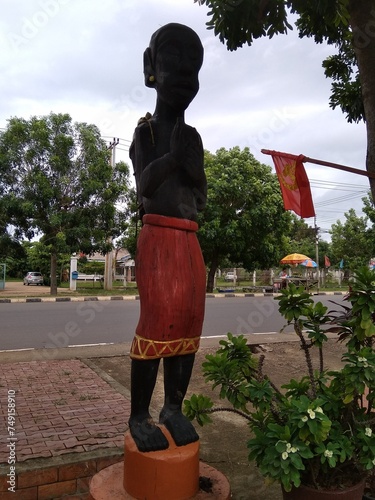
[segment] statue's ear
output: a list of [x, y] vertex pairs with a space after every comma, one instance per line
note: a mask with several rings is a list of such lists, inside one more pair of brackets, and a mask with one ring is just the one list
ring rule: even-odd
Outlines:
[[154, 69], [152, 65], [152, 59], [151, 50], [149, 47], [145, 50], [144, 55], [144, 69], [145, 85], [148, 87], [155, 87], [155, 74]]

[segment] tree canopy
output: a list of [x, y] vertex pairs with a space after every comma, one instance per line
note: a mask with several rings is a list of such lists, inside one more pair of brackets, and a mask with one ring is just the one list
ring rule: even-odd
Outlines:
[[283, 204], [277, 177], [272, 173], [271, 168], [257, 161], [247, 148], [235, 147], [229, 150], [222, 148], [214, 154], [205, 151], [205, 169], [208, 183], [207, 206], [199, 216], [200, 227], [198, 235], [206, 265], [209, 267], [207, 290], [212, 292], [215, 272], [227, 260], [250, 271], [259, 268], [268, 268], [281, 258], [287, 243], [285, 236], [289, 228], [291, 217], [290, 213], [284, 211]]
[[[323, 63], [326, 76], [332, 78], [332, 94], [330, 100], [330, 107], [340, 106], [349, 121], [365, 120], [367, 129], [367, 147], [366, 168], [368, 172], [375, 173], [375, 35], [374, 31], [375, 21], [375, 9], [373, 0], [332, 0], [328, 1], [300, 0], [193, 0], [199, 4], [208, 6], [210, 19], [207, 23], [208, 28], [212, 29], [229, 50], [235, 50], [245, 44], [251, 45], [255, 39], [266, 36], [270, 38], [275, 35], [285, 33], [294, 27], [288, 21], [289, 12], [297, 16], [296, 26], [300, 37], [313, 37], [316, 43], [324, 42], [334, 45], [338, 53], [326, 59]], [[375, 179], [369, 178], [373, 199], [375, 199]]]
[[331, 228], [331, 242], [330, 246], [331, 256], [331, 262], [336, 264], [342, 260], [345, 262], [345, 267], [352, 269], [352, 270], [368, 264], [370, 259], [374, 256], [374, 252], [375, 246], [373, 236], [373, 231], [369, 225], [368, 216], [358, 217], [354, 209], [350, 209], [345, 215], [345, 221], [343, 224], [339, 219]]
[[123, 217], [116, 204], [127, 195], [129, 170], [125, 163], [119, 163], [113, 167], [110, 163], [110, 152], [101, 138], [99, 130], [96, 126], [83, 123], [74, 123], [68, 114], [52, 114], [42, 117], [33, 117], [29, 120], [15, 117], [9, 120], [7, 128], [0, 136], [0, 186], [2, 217], [0, 228], [5, 233], [11, 233], [15, 236], [31, 239], [38, 235], [51, 256], [51, 293], [56, 294], [56, 260], [59, 253], [105, 251], [109, 249], [108, 240], [122, 232]]

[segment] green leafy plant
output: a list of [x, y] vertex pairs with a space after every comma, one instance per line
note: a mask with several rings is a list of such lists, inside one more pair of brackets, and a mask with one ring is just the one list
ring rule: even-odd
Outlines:
[[[372, 412], [375, 396], [375, 354], [373, 350], [375, 302], [375, 272], [365, 268], [357, 272], [346, 297], [349, 306], [336, 305], [338, 309], [330, 311], [321, 302], [315, 303], [308, 293], [292, 284], [275, 299], [279, 301], [279, 310], [289, 324], [293, 324], [306, 364], [306, 373], [298, 380], [292, 379], [279, 389], [263, 371], [265, 355], [255, 356], [248, 347], [244, 337], [228, 334], [228, 339], [220, 341], [220, 347], [215, 355], [207, 355], [203, 370], [206, 381], [220, 388], [220, 397], [230, 403], [230, 407], [214, 407], [210, 398], [202, 395], [193, 395], [190, 400], [185, 400], [185, 413], [191, 420], [196, 419], [201, 426], [211, 421], [210, 415], [218, 411], [233, 411], [243, 416], [248, 422], [250, 434], [247, 444], [249, 451], [249, 460], [254, 460], [263, 476], [280, 483], [286, 492], [303, 484], [319, 489], [340, 489], [358, 482], [375, 468], [375, 416]], [[324, 365], [324, 346], [329, 332], [338, 334], [338, 340], [345, 343], [346, 351], [342, 357], [343, 366], [340, 370], [326, 371]], [[311, 353], [312, 349], [318, 349], [319, 368], [314, 369]]]

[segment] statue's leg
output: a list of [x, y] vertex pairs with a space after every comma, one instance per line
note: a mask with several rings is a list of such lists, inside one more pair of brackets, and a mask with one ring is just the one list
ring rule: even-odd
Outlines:
[[140, 452], [154, 451], [166, 449], [169, 445], [168, 441], [159, 427], [154, 422], [149, 412], [150, 403], [156, 381], [160, 359], [140, 360], [133, 359], [131, 369], [131, 413], [129, 421], [129, 428], [132, 436]]
[[192, 423], [182, 414], [182, 404], [189, 384], [195, 357], [194, 353], [193, 354], [183, 355], [164, 358], [164, 378], [165, 400], [163, 408], [160, 414], [160, 423], [164, 424], [171, 434], [177, 446], [180, 446], [197, 441], [199, 438]]

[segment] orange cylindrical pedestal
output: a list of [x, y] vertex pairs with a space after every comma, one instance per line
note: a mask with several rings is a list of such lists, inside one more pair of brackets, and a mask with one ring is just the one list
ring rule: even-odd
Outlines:
[[[198, 461], [199, 441], [185, 446], [176, 447], [169, 433], [165, 429], [165, 433], [171, 448], [162, 451], [143, 453], [139, 452], [129, 432], [125, 433], [125, 453], [124, 462], [120, 462], [106, 468], [94, 475], [90, 482], [90, 500], [213, 500], [229, 500], [231, 496], [229, 483], [226, 477], [220, 472], [206, 464]], [[209, 491], [199, 490], [199, 476], [210, 479], [211, 487]]]
[[169, 446], [167, 450], [143, 453], [139, 451], [129, 431], [125, 435], [124, 476], [124, 490], [136, 499], [159, 500], [185, 500], [195, 496], [199, 489], [199, 441], [180, 447], [176, 446], [168, 430], [161, 426], [163, 431], [169, 442]]

